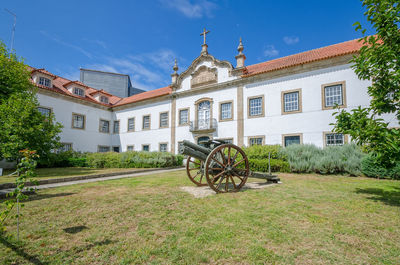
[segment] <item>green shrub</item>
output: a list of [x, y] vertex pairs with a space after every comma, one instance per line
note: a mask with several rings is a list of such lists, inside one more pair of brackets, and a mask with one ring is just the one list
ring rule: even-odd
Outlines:
[[87, 154], [87, 166], [95, 168], [161, 168], [166, 167], [181, 166], [183, 161], [183, 155], [175, 155], [165, 152], [136, 152], [132, 151], [132, 152], [117, 153], [113, 152], [103, 153], [91, 153]]
[[364, 155], [358, 146], [352, 144], [348, 144], [341, 146], [337, 146], [327, 147], [323, 149], [317, 147], [311, 144], [306, 144], [304, 145], [291, 145], [281, 150], [280, 153], [287, 158], [292, 172], [302, 173], [306, 173], [335, 174], [344, 173], [356, 176], [361, 175], [361, 161]]
[[380, 161], [374, 153], [372, 153], [365, 156], [362, 160], [361, 165], [361, 169], [363, 174], [369, 177], [379, 178], [383, 178], [400, 179], [400, 162], [398, 162], [393, 166], [389, 168], [387, 168], [383, 165], [382, 165]]
[[[256, 159], [252, 158], [254, 159], [249, 159], [249, 162], [250, 170], [255, 171], [263, 172], [267, 172], [269, 171], [268, 167], [269, 167], [268, 163], [268, 159]], [[271, 159], [271, 171], [274, 172], [289, 172], [290, 170], [289, 163], [285, 161], [278, 159]]]
[[40, 157], [38, 161], [38, 167], [43, 167], [47, 168], [52, 167], [75, 167], [79, 166], [82, 167], [86, 166], [86, 154], [84, 153], [73, 151], [68, 151], [64, 152], [56, 153], [51, 153], [49, 154], [45, 157]]
[[268, 159], [269, 152], [270, 154], [271, 152], [271, 159], [280, 159], [285, 160], [284, 156], [279, 151], [283, 148], [279, 145], [254, 145], [249, 147], [244, 147], [243, 149], [249, 159]]

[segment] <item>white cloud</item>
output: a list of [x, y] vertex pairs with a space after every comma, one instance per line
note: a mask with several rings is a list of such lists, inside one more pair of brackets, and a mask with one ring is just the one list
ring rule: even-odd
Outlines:
[[264, 50], [263, 54], [265, 55], [263, 56], [270, 57], [274, 57], [278, 55], [279, 53], [279, 51], [273, 46], [275, 45], [267, 45]]
[[175, 9], [187, 17], [192, 18], [201, 18], [204, 16], [209, 17], [213, 17], [213, 12], [216, 8], [217, 10], [217, 5], [211, 1], [205, 0], [189, 1], [191, 0], [160, 0], [161, 3], [166, 6], [170, 8]]
[[83, 54], [89, 58], [91, 59], [93, 58], [92, 54], [79, 46], [69, 43], [66, 42], [62, 40], [58, 37], [54, 35], [52, 35], [43, 30], [40, 31], [41, 34], [55, 42], [56, 42], [64, 46], [69, 47]]
[[299, 37], [295, 36], [285, 36], [283, 39], [283, 40], [286, 44], [291, 45], [295, 44], [299, 42]]

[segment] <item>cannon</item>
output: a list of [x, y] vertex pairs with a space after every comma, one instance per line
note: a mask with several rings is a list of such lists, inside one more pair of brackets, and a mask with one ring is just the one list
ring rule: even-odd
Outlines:
[[189, 178], [196, 186], [208, 186], [217, 193], [236, 192], [241, 190], [249, 177], [255, 178], [264, 179], [270, 182], [279, 182], [279, 177], [264, 173], [250, 171], [248, 158], [245, 153], [240, 147], [222, 140], [211, 140], [203, 142], [198, 145], [186, 140], [184, 140], [179, 152], [187, 156], [186, 165], [186, 171]]

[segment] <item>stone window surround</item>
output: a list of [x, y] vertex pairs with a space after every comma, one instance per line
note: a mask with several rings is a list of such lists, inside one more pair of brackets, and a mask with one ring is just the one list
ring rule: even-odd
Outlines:
[[[126, 147], [126, 151], [134, 151], [135, 149], [134, 150], [134, 145], [127, 145]], [[128, 150], [130, 146], [131, 148], [132, 146], [132, 150]]]
[[[143, 115], [142, 118], [142, 130], [150, 130], [151, 128], [151, 114], [145, 114], [147, 115]], [[144, 128], [144, 123], [145, 125], [144, 121], [144, 118], [148, 116], [149, 118], [149, 128]]]
[[[324, 131], [323, 134], [323, 147], [327, 147], [326, 136], [328, 134], [337, 134], [337, 133], [329, 131]], [[344, 135], [343, 144], [347, 144], [348, 142], [348, 138], [349, 138], [347, 134], [342, 134]]]
[[260, 138], [262, 138], [262, 145], [265, 145], [265, 135], [259, 135], [255, 136], [248, 136], [248, 145], [250, 148], [251, 144], [250, 146], [251, 139]]
[[[262, 95], [258, 95], [249, 97], [247, 99], [247, 118], [249, 119], [254, 118], [265, 117], [265, 97], [262, 93]], [[262, 109], [261, 114], [257, 115], [250, 115], [250, 102], [252, 99], [256, 99], [257, 98], [261, 98]]]
[[46, 106], [39, 105], [38, 108], [46, 109], [49, 110], [49, 114], [50, 116], [53, 112], [53, 108], [49, 107], [44, 107]]
[[66, 145], [70, 145], [71, 146], [70, 150], [73, 150], [73, 143], [71, 142], [60, 142], [60, 144], [64, 145], [59, 149], [64, 149], [65, 144]]
[[[220, 122], [229, 121], [233, 121], [234, 117], [234, 101], [232, 100], [226, 100], [228, 101], [223, 101], [219, 102], [219, 120]], [[231, 105], [231, 118], [226, 119], [222, 119], [222, 104], [227, 104], [225, 103], [230, 103]]]
[[201, 98], [196, 101], [195, 102], [195, 124], [197, 127], [198, 121], [198, 108], [199, 104], [205, 101], [209, 101], [210, 103], [210, 123], [212, 123], [213, 117], [213, 99], [208, 97], [204, 97], [202, 98]]
[[142, 147], [141, 151], [144, 151], [143, 147], [144, 149], [144, 146], [148, 146], [148, 150], [149, 148], [148, 152], [150, 152], [151, 148], [151, 144], [143, 144], [141, 145]]
[[[76, 129], [85, 130], [86, 124], [86, 115], [81, 114], [77, 113], [74, 113], [73, 111], [72, 116], [72, 120], [71, 127], [72, 129]], [[83, 126], [82, 128], [76, 127], [74, 127], [74, 116], [82, 116], [83, 118]]]
[[[120, 132], [120, 124], [121, 126], [120, 120], [114, 120], [113, 123], [113, 134], [119, 134]], [[114, 128], [115, 130], [115, 123], [118, 122], [119, 123], [118, 128], [118, 132], [115, 132]]]
[[228, 137], [226, 138], [217, 138], [214, 140], [221, 140], [223, 141], [226, 140], [224, 141], [228, 140], [232, 141], [232, 145], [234, 142], [234, 138], [232, 137]]
[[321, 85], [321, 97], [322, 103], [321, 101], [322, 106], [322, 110], [326, 110], [333, 109], [336, 107], [334, 106], [330, 106], [326, 107], [325, 104], [325, 87], [330, 86], [338, 85], [342, 85], [342, 99], [343, 103], [342, 105], [338, 105], [339, 108], [345, 108], [347, 107], [346, 90], [346, 81], [339, 81], [337, 82], [336, 82], [324, 84]]
[[300, 138], [300, 144], [303, 144], [303, 133], [294, 133], [292, 134], [282, 134], [282, 147], [285, 147], [285, 137], [292, 136], [299, 136]]
[[[128, 117], [127, 120], [127, 132], [133, 132], [135, 131], [136, 123], [135, 117]], [[129, 130], [129, 120], [130, 120], [133, 119], [133, 129]]]
[[111, 149], [111, 146], [103, 145], [98, 145], [97, 152], [101, 153], [100, 152], [100, 148], [102, 147], [105, 147], [109, 149], [108, 153]]
[[[99, 118], [99, 132], [102, 133], [109, 134], [111, 130], [110, 130], [111, 128], [110, 127], [111, 123], [110, 120], [105, 119], [101, 118]], [[103, 132], [101, 129], [101, 121], [107, 121], [108, 123], [108, 132]]]
[[[169, 111], [162, 111], [164, 112], [160, 112], [159, 115], [159, 128], [169, 128]], [[165, 126], [161, 126], [161, 115], [166, 113], [167, 115], [167, 125]]]
[[[178, 126], [188, 126], [190, 123], [190, 108], [188, 107], [186, 108], [182, 108], [178, 109]], [[188, 112], [187, 123], [181, 124], [180, 122], [181, 118], [180, 120], [180, 114], [182, 110], [187, 110]]]
[[161, 145], [164, 144], [166, 145], [166, 151], [164, 152], [169, 152], [168, 149], [168, 144], [169, 146], [168, 142], [159, 142], [159, 151], [162, 152], [164, 151], [161, 151]]
[[[296, 89], [281, 91], [281, 114], [284, 115], [288, 114], [301, 113], [302, 111], [302, 89], [300, 88]], [[285, 111], [285, 108], [284, 95], [289, 93], [293, 93], [294, 92], [298, 92], [298, 110], [296, 111]]]

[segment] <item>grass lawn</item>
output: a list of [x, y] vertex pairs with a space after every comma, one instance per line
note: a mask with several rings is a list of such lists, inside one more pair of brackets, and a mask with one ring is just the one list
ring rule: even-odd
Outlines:
[[[201, 263], [222, 264], [255, 264], [259, 263], [294, 264], [400, 264], [400, 181], [380, 180], [339, 176], [327, 176], [280, 174], [283, 184], [259, 190], [252, 190], [231, 194], [224, 194], [198, 199], [180, 190], [179, 186], [193, 186], [183, 170], [166, 174], [156, 174], [149, 176], [77, 185], [39, 191], [37, 195], [33, 195], [22, 210], [21, 229], [21, 243], [17, 244], [15, 240], [0, 238], [0, 264], [23, 264], [31, 262], [38, 264], [193, 264]], [[16, 234], [16, 219], [9, 219], [7, 229], [9, 234]]]
[[[37, 174], [36, 180], [56, 178], [60, 178], [78, 176], [98, 174], [122, 171], [130, 171], [139, 170], [139, 168], [114, 168], [98, 169], [94, 168], [76, 167], [70, 167], [66, 168], [39, 168], [35, 170]], [[0, 176], [0, 183], [7, 183], [15, 181], [15, 176], [6, 176], [16, 171], [7, 169], [3, 172], [3, 176]]]

